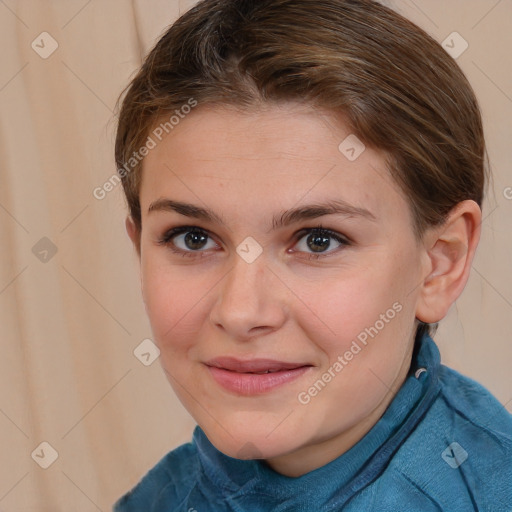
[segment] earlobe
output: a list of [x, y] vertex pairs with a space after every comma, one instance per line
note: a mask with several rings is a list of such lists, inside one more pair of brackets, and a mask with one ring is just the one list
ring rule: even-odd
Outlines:
[[436, 323], [445, 317], [450, 307], [461, 294], [467, 282], [476, 248], [480, 237], [481, 223], [481, 210], [477, 203], [471, 200], [467, 200], [458, 204], [452, 211], [443, 225], [433, 230], [428, 245], [427, 254], [430, 264], [431, 270], [422, 283], [416, 310], [416, 318], [426, 323]]

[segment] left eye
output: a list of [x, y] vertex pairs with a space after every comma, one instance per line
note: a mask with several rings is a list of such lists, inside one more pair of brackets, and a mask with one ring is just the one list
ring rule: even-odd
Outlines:
[[[190, 257], [201, 256], [210, 249], [215, 249], [218, 245], [213, 240], [207, 231], [195, 226], [181, 226], [172, 229], [165, 233], [158, 243], [167, 246], [174, 252], [181, 255]], [[304, 252], [309, 254], [310, 259], [328, 256], [341, 247], [350, 245], [350, 242], [345, 238], [337, 233], [319, 226], [319, 227], [303, 229], [296, 236], [297, 241], [295, 246], [299, 248], [297, 252]], [[333, 250], [327, 251], [331, 246], [332, 238], [338, 246]], [[208, 247], [209, 242], [213, 245]]]
[[340, 247], [349, 245], [349, 241], [336, 233], [321, 227], [316, 228], [311, 228], [298, 234], [301, 235], [298, 240], [297, 246], [299, 251], [304, 252], [308, 252], [308, 249], [312, 251], [311, 256], [314, 257], [320, 257], [324, 255], [324, 253], [330, 254], [336, 250], [327, 251], [331, 246], [331, 239], [334, 239], [338, 245], [335, 249]]

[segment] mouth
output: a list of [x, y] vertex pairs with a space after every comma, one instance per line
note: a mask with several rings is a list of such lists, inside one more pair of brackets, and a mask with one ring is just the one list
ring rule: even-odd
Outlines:
[[306, 363], [286, 362], [268, 359], [254, 359], [244, 361], [229, 357], [224, 357], [211, 360], [205, 363], [214, 380], [224, 388], [238, 395], [252, 395], [266, 393], [290, 382], [305, 374], [313, 365]]

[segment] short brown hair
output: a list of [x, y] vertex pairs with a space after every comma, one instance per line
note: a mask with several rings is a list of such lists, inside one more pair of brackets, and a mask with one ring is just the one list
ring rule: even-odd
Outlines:
[[453, 207], [462, 200], [473, 199], [481, 208], [488, 169], [481, 115], [475, 95], [462, 70], [437, 42], [419, 27], [393, 10], [373, 0], [203, 0], [180, 17], [162, 36], [146, 58], [141, 68], [123, 93], [115, 146], [115, 156], [130, 214], [139, 232], [142, 228], [139, 195], [142, 172], [142, 161], [127, 172], [126, 162], [143, 146], [155, 122], [194, 100], [201, 104], [220, 104], [247, 110], [278, 102], [298, 101], [342, 116], [351, 131], [368, 146], [383, 151], [387, 156], [390, 174], [407, 198], [412, 213], [415, 238], [419, 241], [427, 228], [442, 224]]

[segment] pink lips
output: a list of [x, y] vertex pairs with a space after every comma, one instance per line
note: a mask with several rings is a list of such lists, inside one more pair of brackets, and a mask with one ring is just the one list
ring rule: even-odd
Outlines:
[[230, 357], [221, 357], [207, 361], [206, 365], [212, 376], [222, 387], [237, 394], [246, 395], [251, 395], [264, 393], [276, 388], [298, 378], [311, 368], [310, 364], [282, 362], [268, 359], [255, 359], [243, 361]]

